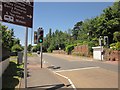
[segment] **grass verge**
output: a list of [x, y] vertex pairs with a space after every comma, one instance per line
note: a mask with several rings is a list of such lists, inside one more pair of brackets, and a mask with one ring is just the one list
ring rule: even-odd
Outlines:
[[34, 54], [33, 54], [29, 52], [30, 53], [27, 53], [28, 58], [29, 57], [33, 57], [38, 55]]
[[11, 90], [15, 90], [15, 89], [19, 84], [20, 80], [23, 76], [23, 64], [18, 65], [17, 62], [17, 60], [10, 60], [10, 61], [9, 65], [5, 71], [2, 76], [2, 86], [3, 90], [6, 88], [9, 88]]

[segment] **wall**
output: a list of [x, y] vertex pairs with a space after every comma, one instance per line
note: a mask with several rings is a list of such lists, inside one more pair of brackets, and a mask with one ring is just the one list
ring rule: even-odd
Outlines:
[[2, 69], [0, 71], [0, 78], [1, 76], [7, 67], [8, 67], [9, 63], [9, 58], [5, 60], [1, 62], [0, 63], [0, 67], [2, 67]]
[[88, 45], [78, 45], [80, 46], [75, 46], [73, 52], [73, 54], [78, 54], [84, 56], [88, 56], [89, 52]]
[[9, 59], [10, 55], [9, 57], [9, 52], [6, 48], [2, 47], [2, 48], [1, 52], [2, 50], [0, 58], [1, 59], [0, 62], [0, 69], [1, 67], [0, 72], [0, 76], [1, 76], [9, 64]]
[[119, 61], [120, 59], [120, 51], [116, 50], [104, 49], [104, 60], [111, 61]]

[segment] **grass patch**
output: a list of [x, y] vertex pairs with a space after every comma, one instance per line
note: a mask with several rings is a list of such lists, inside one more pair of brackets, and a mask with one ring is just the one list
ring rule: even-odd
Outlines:
[[19, 84], [20, 80], [23, 76], [23, 64], [18, 65], [17, 62], [17, 60], [10, 60], [10, 64], [9, 65], [5, 71], [2, 76], [2, 86], [3, 90], [6, 88], [8, 88], [12, 90], [15, 90], [15, 87]]
[[13, 59], [15, 59], [19, 56], [10, 56], [11, 59], [15, 58]]
[[32, 57], [37, 56], [36, 54], [28, 53], [27, 52], [28, 57]]

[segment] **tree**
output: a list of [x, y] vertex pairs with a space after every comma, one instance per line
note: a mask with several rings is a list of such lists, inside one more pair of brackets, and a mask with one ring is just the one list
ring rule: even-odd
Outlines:
[[30, 43], [27, 48], [28, 51], [30, 52], [32, 48], [32, 45]]
[[22, 47], [18, 44], [15, 45], [11, 47], [13, 48], [11, 49], [13, 53], [14, 52], [22, 51]]
[[120, 32], [114, 32], [114, 40], [118, 42], [120, 42]]
[[78, 22], [74, 25], [72, 32], [73, 38], [74, 36], [74, 40], [77, 40], [78, 34], [78, 33], [80, 30], [83, 23], [82, 21]]
[[7, 50], [11, 51], [11, 49], [14, 45], [19, 44], [20, 46], [20, 41], [17, 37], [17, 40], [14, 35], [14, 30], [13, 29], [9, 30], [7, 26], [3, 25], [0, 23], [0, 31], [2, 34], [2, 45], [3, 47], [9, 49]]

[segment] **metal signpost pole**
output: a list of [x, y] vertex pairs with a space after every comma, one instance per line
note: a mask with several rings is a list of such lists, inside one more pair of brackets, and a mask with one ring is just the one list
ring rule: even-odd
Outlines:
[[41, 56], [40, 55], [41, 61], [41, 69], [42, 67], [42, 44], [41, 42], [40, 49], [40, 54]]
[[28, 27], [26, 27], [25, 40], [24, 55], [24, 83], [26, 89], [27, 87], [27, 49], [28, 37]]
[[33, 27], [31, 30], [31, 44], [32, 46], [32, 42], [33, 32]]

